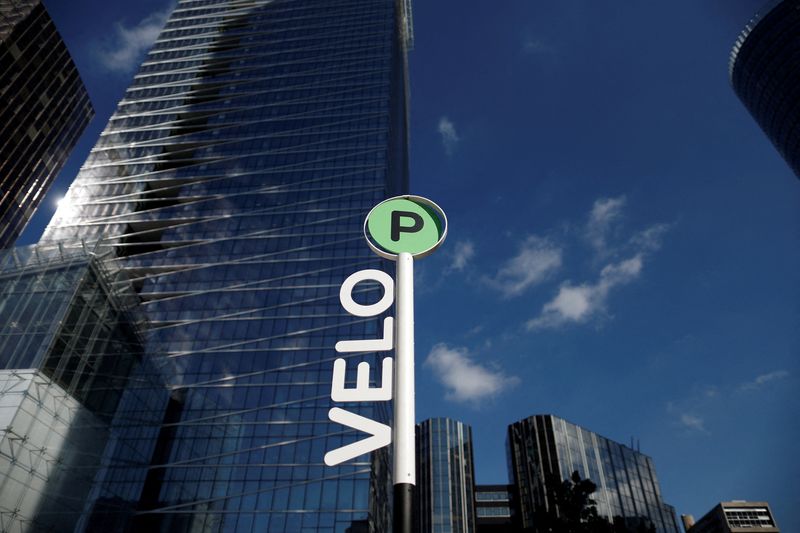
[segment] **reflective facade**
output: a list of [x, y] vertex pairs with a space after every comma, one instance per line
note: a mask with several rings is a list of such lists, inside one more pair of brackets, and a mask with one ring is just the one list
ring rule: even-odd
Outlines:
[[42, 3], [38, 0], [0, 0], [0, 134], [0, 248], [7, 248], [13, 244], [36, 209], [93, 115], [93, 111], [85, 88], [66, 47]]
[[800, 0], [773, 0], [758, 14], [749, 23], [736, 41], [730, 58], [730, 79], [736, 93], [763, 130], [799, 178], [800, 176], [800, 52]]
[[[327, 420], [335, 342], [376, 336], [383, 317], [359, 318], [345, 313], [337, 292], [343, 280], [358, 269], [392, 267], [370, 253], [360, 230], [365, 214], [380, 200], [407, 190], [406, 67], [409, 21], [405, 3], [388, 0], [180, 0], [42, 239], [69, 247], [82, 240], [110, 253], [105, 263], [128, 274], [149, 320], [144, 347], [165, 377], [169, 395], [159, 412], [160, 424], [135, 427], [108, 455], [108, 466], [98, 478], [81, 526], [91, 531], [215, 531], [326, 532], [385, 531], [388, 518], [389, 465], [386, 449], [332, 469], [323, 464], [324, 453], [362, 436]], [[336, 404], [384, 423], [391, 418], [387, 404]], [[384, 354], [351, 354], [348, 368], [354, 381], [356, 361], [366, 360], [375, 368]], [[367, 286], [356, 289], [365, 302], [380, 298], [380, 288]], [[128, 450], [145, 450], [149, 465], [125, 456]]]
[[516, 520], [520, 527], [535, 528], [537, 513], [552, 510], [550, 483], [559, 483], [567, 478], [576, 470], [583, 479], [589, 479], [596, 484], [597, 490], [592, 495], [599, 514], [608, 518], [620, 517], [631, 525], [645, 518], [654, 525], [658, 533], [679, 533], [674, 509], [662, 501], [659, 485], [651, 458], [639, 452], [554, 416], [548, 415], [536, 415], [510, 425], [508, 432], [508, 447], [510, 475], [517, 489], [518, 514]]
[[474, 533], [476, 529], [474, 501], [474, 468], [471, 427], [460, 422], [445, 418], [432, 418], [417, 425], [417, 504], [418, 526], [415, 531], [426, 533]]
[[135, 414], [139, 423], [157, 421], [150, 413], [161, 408], [159, 396], [165, 397], [165, 390], [146, 358], [140, 333], [144, 318], [137, 313], [136, 299], [122, 272], [107, 270], [102, 263], [81, 249], [68, 253], [56, 247], [27, 247], [0, 253], [0, 441], [0, 530], [7, 532], [72, 530], [77, 524], [88, 501], [95, 476], [100, 475], [106, 462], [105, 449], [119, 440]]

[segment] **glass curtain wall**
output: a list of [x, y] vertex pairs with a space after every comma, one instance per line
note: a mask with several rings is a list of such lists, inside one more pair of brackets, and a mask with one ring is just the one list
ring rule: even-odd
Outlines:
[[[335, 342], [378, 336], [383, 317], [360, 318], [347, 315], [338, 300], [339, 285], [352, 273], [363, 268], [391, 269], [368, 250], [360, 229], [368, 209], [388, 196], [407, 192], [406, 61], [410, 19], [404, 3], [387, 0], [181, 0], [173, 12], [43, 237], [69, 245], [83, 239], [113, 253], [106, 261], [129, 274], [149, 321], [145, 350], [156, 357], [171, 392], [156, 436], [132, 433], [125, 447], [153, 450], [146, 473], [123, 458], [114, 459], [104, 474], [84, 526], [91, 530], [326, 532], [386, 530], [388, 466], [386, 450], [331, 469], [323, 464], [324, 453], [363, 436], [327, 420]], [[338, 404], [382, 423], [391, 418], [388, 404]], [[348, 379], [355, 380], [356, 362], [369, 361], [374, 371], [385, 354], [350, 354]], [[380, 287], [358, 286], [358, 297], [365, 302], [380, 299]]]
[[94, 114], [88, 95], [73, 61], [52, 20], [40, 0], [0, 0], [0, 134], [0, 248], [9, 248], [20, 234], [69, 156], [70, 152]]
[[[107, 445], [114, 446], [130, 428], [155, 436], [154, 427], [166, 396], [164, 386], [147, 361], [140, 332], [144, 322], [123, 272], [107, 270], [90, 252], [75, 250], [68, 254], [58, 247], [25, 247], [0, 253], [0, 529], [10, 532], [72, 530], [80, 519], [97, 475], [101, 475], [109, 459], [103, 455]], [[127, 450], [127, 457], [143, 462], [142, 450]]]
[[460, 422], [445, 418], [432, 418], [417, 425], [417, 455], [418, 459], [417, 496], [418, 531], [425, 533], [472, 533], [476, 531], [474, 496], [475, 489], [473, 453], [471, 427]]
[[796, 175], [800, 179], [800, 106], [796, 105], [800, 98], [800, 57], [797, 52], [800, 42], [800, 11], [797, 0], [771, 0], [763, 5], [751, 21], [747, 24], [734, 45], [730, 56], [729, 69], [730, 80], [734, 91]]
[[534, 527], [537, 512], [553, 511], [549, 484], [567, 480], [576, 470], [582, 479], [589, 479], [596, 484], [597, 490], [592, 495], [599, 514], [611, 520], [617, 519], [634, 526], [643, 519], [652, 523], [658, 533], [679, 533], [674, 509], [662, 501], [659, 485], [651, 457], [554, 416], [536, 415], [509, 426], [508, 443], [511, 474], [517, 488], [521, 527]]

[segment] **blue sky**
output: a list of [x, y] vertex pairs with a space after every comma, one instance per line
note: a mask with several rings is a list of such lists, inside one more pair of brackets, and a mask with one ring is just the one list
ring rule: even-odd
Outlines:
[[[800, 467], [793, 443], [800, 441], [799, 356], [800, 280], [800, 184], [737, 99], [727, 81], [728, 54], [735, 37], [761, 2], [750, 0], [677, 0], [662, 2], [504, 0], [492, 3], [441, 1], [414, 3], [415, 49], [410, 56], [412, 192], [433, 198], [446, 210], [451, 224], [446, 246], [417, 265], [418, 418], [449, 416], [473, 425], [478, 482], [506, 482], [505, 429], [509, 423], [536, 413], [553, 413], [620, 442], [637, 439], [643, 452], [654, 458], [665, 500], [682, 513], [701, 515], [722, 499], [769, 500], [783, 531], [800, 530]], [[20, 243], [35, 242], [124, 90], [170, 3], [159, 0], [105, 3], [98, 0], [46, 1], [86, 81], [98, 115]]]

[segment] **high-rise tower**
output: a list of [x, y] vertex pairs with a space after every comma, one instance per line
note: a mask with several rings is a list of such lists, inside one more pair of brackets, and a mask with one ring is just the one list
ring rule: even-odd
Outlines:
[[736, 41], [731, 54], [729, 69], [731, 82], [736, 93], [797, 176], [800, 177], [800, 55], [797, 51], [800, 46], [800, 0], [772, 0], [749, 23]]
[[[150, 323], [144, 349], [158, 361], [171, 393], [157, 437], [133, 431], [115, 450], [107, 450], [108, 466], [98, 479], [83, 525], [95, 530], [200, 531], [374, 531], [387, 521], [388, 462], [385, 451], [334, 468], [322, 464], [325, 452], [361, 436], [327, 420], [335, 342], [375, 336], [383, 319], [350, 317], [339, 304], [338, 288], [347, 276], [360, 268], [392, 268], [371, 253], [360, 234], [364, 216], [381, 199], [407, 190], [406, 53], [410, 37], [410, 12], [402, 0], [180, 0], [42, 238], [69, 246], [85, 241], [114, 253], [105, 261], [128, 273]], [[344, 407], [386, 423], [390, 414], [385, 404]], [[145, 469], [116, 453], [125, 449], [147, 450], [151, 462]], [[358, 290], [366, 300], [380, 297], [379, 287]], [[377, 369], [376, 354], [353, 354], [353, 361], [367, 360]]]
[[13, 244], [36, 209], [66, 160], [94, 113], [86, 90], [67, 49], [44, 6], [40, 0], [0, 0], [0, 125], [0, 248], [7, 248]]
[[476, 533], [476, 524], [474, 498], [475, 487], [472, 436], [471, 428], [464, 423], [446, 418], [431, 418], [417, 425], [417, 511], [418, 519], [415, 531], [422, 533]]

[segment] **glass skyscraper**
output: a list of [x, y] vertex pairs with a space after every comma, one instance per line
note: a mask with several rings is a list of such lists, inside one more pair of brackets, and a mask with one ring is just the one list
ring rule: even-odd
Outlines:
[[471, 427], [464, 423], [446, 418], [431, 418], [417, 425], [417, 512], [418, 518], [416, 531], [423, 533], [476, 533], [476, 524], [474, 500], [475, 483]]
[[636, 525], [643, 521], [654, 525], [658, 533], [679, 533], [674, 509], [663, 502], [652, 459], [642, 453], [552, 415], [535, 415], [510, 425], [508, 431], [508, 456], [512, 479], [517, 491], [517, 520], [520, 527], [535, 528], [537, 514], [554, 510], [550, 485], [568, 479], [576, 470], [581, 478], [591, 480], [598, 487], [591, 497], [596, 503], [598, 514], [612, 520], [616, 518], [630, 525]]
[[[147, 318], [143, 349], [167, 385], [163, 395], [153, 394], [161, 421], [149, 425], [136, 406], [117, 410], [121, 436], [108, 448], [78, 529], [189, 532], [210, 531], [329, 532], [383, 531], [388, 527], [389, 462], [386, 449], [333, 468], [323, 465], [324, 453], [363, 436], [327, 420], [335, 342], [377, 336], [383, 317], [359, 318], [346, 314], [338, 299], [339, 286], [351, 273], [364, 268], [391, 269], [391, 265], [373, 256], [360, 233], [366, 212], [385, 197], [405, 193], [408, 187], [406, 54], [410, 38], [410, 13], [405, 2], [391, 0], [181, 0], [176, 7], [43, 236], [43, 242], [96, 249], [107, 266], [125, 273]], [[392, 411], [386, 403], [337, 405], [386, 423]], [[366, 353], [349, 355], [348, 378], [354, 379], [357, 361], [370, 361], [374, 373], [382, 356]], [[370, 302], [380, 297], [380, 287], [358, 287], [358, 297]]]
[[[590, 479], [597, 487], [590, 497], [594, 510], [616, 531], [650, 531], [651, 526], [659, 533], [679, 533], [674, 508], [663, 502], [652, 459], [637, 451], [551, 415], [535, 415], [509, 425], [507, 445], [510, 484], [494, 485], [477, 484], [474, 475], [474, 454], [471, 427], [460, 422], [446, 418], [428, 419], [417, 426], [418, 471], [417, 476], [417, 531], [436, 533], [476, 532], [497, 533], [515, 531], [543, 532], [571, 526], [554, 524], [553, 519], [566, 511], [557, 507], [556, 492], [575, 471], [583, 479]], [[588, 515], [573, 518], [586, 523]]]
[[766, 4], [747, 25], [735, 43], [731, 54], [729, 68], [731, 83], [736, 93], [754, 118], [795, 173], [800, 179], [800, 56], [797, 51], [800, 46], [800, 0], [772, 0]]
[[86, 90], [67, 49], [44, 6], [40, 0], [0, 0], [0, 134], [0, 248], [7, 248], [13, 244], [33, 214], [72, 150], [94, 113]]

